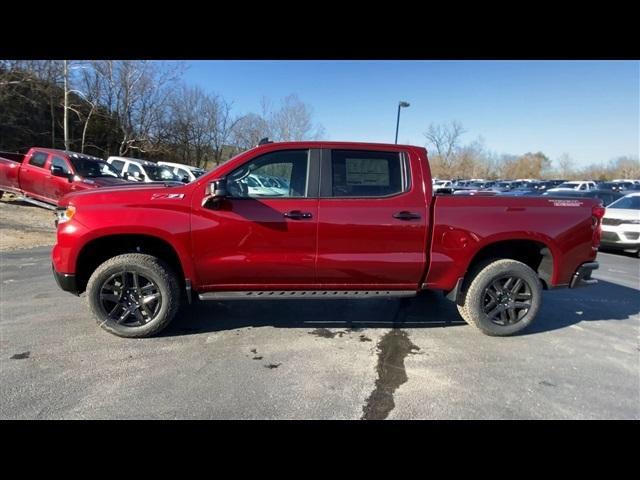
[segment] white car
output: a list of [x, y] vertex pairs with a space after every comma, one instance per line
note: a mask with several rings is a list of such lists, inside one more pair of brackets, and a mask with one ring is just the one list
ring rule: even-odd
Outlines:
[[166, 166], [170, 168], [177, 176], [187, 183], [193, 181], [205, 173], [204, 169], [183, 164], [163, 161], [158, 161], [157, 164]]
[[168, 167], [149, 161], [132, 158], [112, 156], [106, 160], [115, 169], [126, 179], [130, 181], [147, 182], [170, 181], [181, 182], [182, 178], [177, 175]]
[[547, 190], [547, 192], [553, 192], [565, 190], [572, 190], [585, 191], [597, 189], [596, 183], [592, 181], [568, 181], [570, 182], [565, 182], [553, 188]]
[[640, 257], [640, 192], [627, 195], [608, 205], [605, 212], [602, 222], [601, 246], [605, 247], [626, 250], [636, 250]]
[[450, 188], [453, 186], [453, 182], [448, 180], [438, 180], [440, 181], [436, 181], [433, 185], [433, 188]]

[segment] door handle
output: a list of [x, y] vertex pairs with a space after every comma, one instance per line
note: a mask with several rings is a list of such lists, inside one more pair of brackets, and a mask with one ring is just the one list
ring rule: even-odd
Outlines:
[[307, 219], [312, 218], [312, 214], [308, 212], [303, 212], [299, 210], [291, 210], [293, 211], [285, 212], [283, 215], [284, 217], [292, 219]]
[[420, 214], [407, 211], [402, 211], [394, 214], [393, 213], [393, 217], [401, 220], [405, 220], [420, 219], [421, 215]]

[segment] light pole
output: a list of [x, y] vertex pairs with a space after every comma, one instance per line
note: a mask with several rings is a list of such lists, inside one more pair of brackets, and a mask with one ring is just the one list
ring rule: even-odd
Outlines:
[[400, 109], [404, 107], [405, 108], [410, 106], [410, 104], [409, 103], [404, 101], [400, 101], [398, 105], [397, 120], [396, 129], [395, 140], [395, 144], [397, 144], [398, 134], [399, 125], [400, 113]]

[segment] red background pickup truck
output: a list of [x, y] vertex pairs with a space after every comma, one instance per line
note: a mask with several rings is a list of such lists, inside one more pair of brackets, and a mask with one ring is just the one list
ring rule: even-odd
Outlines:
[[126, 182], [102, 159], [67, 151], [33, 147], [25, 155], [0, 152], [0, 192], [5, 191], [21, 195], [28, 199], [54, 204], [67, 193], [109, 185], [115, 185]]
[[[457, 304], [463, 318], [490, 335], [509, 335], [526, 327], [538, 313], [542, 289], [589, 284], [598, 246], [603, 209], [597, 200], [433, 195], [426, 149], [413, 146], [334, 142], [296, 142], [264, 144], [240, 155], [188, 185], [165, 187], [151, 184], [124, 188], [113, 187], [67, 195], [60, 203], [57, 242], [51, 254], [56, 278], [62, 288], [78, 294], [86, 290], [89, 305], [100, 326], [114, 334], [131, 337], [155, 334], [171, 322], [180, 302], [196, 293], [199, 299], [310, 298], [367, 298], [383, 296], [411, 296], [425, 289], [441, 290]], [[287, 191], [264, 195], [248, 187], [251, 175], [285, 178]]]

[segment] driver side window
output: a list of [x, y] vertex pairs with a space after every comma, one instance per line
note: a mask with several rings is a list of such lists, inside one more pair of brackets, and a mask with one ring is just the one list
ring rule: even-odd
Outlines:
[[303, 197], [307, 196], [309, 164], [309, 150], [284, 150], [266, 154], [256, 158], [238, 168], [227, 176], [227, 189], [231, 198], [282, 198]]

